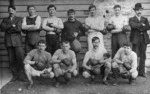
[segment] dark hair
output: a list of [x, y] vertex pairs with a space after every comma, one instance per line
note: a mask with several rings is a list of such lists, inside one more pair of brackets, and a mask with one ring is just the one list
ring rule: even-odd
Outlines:
[[110, 54], [108, 53], [104, 53], [103, 56], [109, 58], [110, 56]]
[[28, 5], [27, 8], [28, 11], [29, 9], [29, 8], [33, 7], [35, 9], [37, 8], [33, 5]]
[[39, 40], [37, 44], [38, 45], [42, 43], [42, 44], [46, 44], [46, 41], [44, 40]]
[[75, 10], [73, 9], [69, 9], [67, 12], [67, 14], [72, 13], [76, 14], [75, 13]]
[[123, 46], [127, 46], [132, 47], [132, 44], [129, 42], [127, 42], [123, 44]]
[[90, 5], [89, 8], [89, 10], [93, 8], [97, 9], [96, 8], [96, 6], [94, 5]]
[[12, 5], [7, 7], [9, 8], [7, 9], [13, 8], [11, 9], [16, 10], [16, 7]]
[[121, 9], [121, 6], [118, 4], [113, 7], [114, 9], [119, 8]]
[[54, 5], [49, 5], [47, 8], [48, 11], [50, 7], [51, 8], [54, 7], [56, 11], [56, 6]]
[[92, 40], [93, 43], [95, 40], [101, 40], [97, 37], [93, 37]]
[[66, 40], [65, 40], [61, 42], [61, 44], [62, 46], [64, 42], [64, 44], [69, 44], [70, 46], [70, 42]]

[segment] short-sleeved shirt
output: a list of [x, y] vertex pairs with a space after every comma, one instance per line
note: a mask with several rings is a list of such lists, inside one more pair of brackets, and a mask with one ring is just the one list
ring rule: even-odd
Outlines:
[[[56, 50], [56, 51], [53, 56], [57, 56], [57, 59], [60, 60], [67, 58], [67, 59], [72, 60], [76, 59], [76, 57], [75, 53], [71, 50], [69, 50], [65, 55], [64, 52], [61, 50], [63, 49], [60, 49]], [[53, 57], [52, 56], [52, 58], [53, 58]]]
[[122, 15], [118, 16], [119, 17], [115, 16], [114, 16], [110, 18], [109, 22], [110, 24], [114, 24], [116, 27], [117, 28], [121, 28], [125, 25], [128, 25], [128, 21], [127, 17], [126, 17]]
[[34, 49], [30, 51], [27, 55], [25, 59], [25, 60], [29, 60], [43, 63], [44, 64], [48, 67], [52, 66], [51, 65], [51, 54], [45, 51], [44, 50], [41, 54], [38, 50], [39, 49]]
[[124, 49], [122, 46], [117, 52], [115, 56], [114, 55], [114, 59], [118, 59], [122, 61], [122, 62], [126, 62], [130, 63], [132, 67], [131, 71], [133, 71], [137, 69], [137, 55], [134, 51], [130, 51], [132, 52], [128, 55], [125, 54]]

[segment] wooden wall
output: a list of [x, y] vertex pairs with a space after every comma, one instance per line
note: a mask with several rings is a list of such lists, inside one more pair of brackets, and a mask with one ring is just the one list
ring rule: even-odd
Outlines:
[[[75, 9], [76, 11], [76, 15], [77, 19], [83, 23], [84, 23], [84, 18], [88, 16], [88, 9], [89, 5], [93, 3], [95, 1], [93, 0], [14, 0], [14, 5], [16, 6], [17, 12], [17, 16], [19, 16], [23, 17], [28, 15], [27, 10], [27, 5], [31, 5], [31, 4], [36, 6], [37, 14], [41, 16], [42, 18], [43, 19], [49, 16], [47, 11], [47, 7], [49, 4], [53, 4], [56, 5], [57, 9], [57, 16], [61, 18], [62, 18], [63, 22], [67, 20], [67, 10], [70, 9]], [[4, 42], [4, 33], [2, 32], [0, 32], [0, 67], [8, 67], [9, 59], [8, 57], [8, 53], [5, 47]], [[7, 9], [8, 11], [9, 0], [0, 0], [0, 24], [3, 18], [8, 16]], [[83, 49], [79, 55], [80, 60], [82, 60], [84, 56], [84, 54], [87, 50], [87, 47], [86, 38], [84, 35], [82, 38], [81, 36], [81, 41]], [[44, 38], [45, 34], [45, 32], [43, 31], [41, 31], [41, 38]], [[23, 40], [23, 43], [25, 39], [24, 36], [26, 35], [22, 34], [23, 36], [22, 42]]]
[[[67, 19], [67, 13], [66, 13], [68, 9], [72, 9], [71, 8], [76, 10], [76, 13], [77, 19], [83, 23], [84, 23], [85, 18], [88, 16], [88, 8], [91, 3], [92, 5], [94, 1], [97, 1], [95, 0], [14, 0], [14, 4], [16, 5], [17, 11], [17, 15], [23, 17], [28, 15], [26, 8], [27, 8], [27, 5], [31, 5], [29, 4], [35, 5], [37, 10], [37, 14], [41, 16], [42, 18], [43, 19], [49, 16], [47, 11], [47, 7], [49, 4], [53, 4], [56, 5], [57, 9], [57, 16], [61, 18], [62, 18], [63, 21], [66, 21]], [[4, 45], [4, 33], [0, 32], [0, 67], [8, 67], [9, 60], [7, 51]], [[9, 0], [0, 0], [0, 24], [3, 18], [8, 16], [7, 9], [9, 4]], [[132, 1], [140, 2], [143, 4], [144, 10], [144, 16], [148, 17], [148, 18], [150, 22], [150, 1], [148, 0], [134, 0]], [[80, 39], [82, 46], [83, 49], [82, 50], [78, 56], [78, 59], [79, 57], [81, 64], [85, 53], [87, 51], [87, 47], [86, 36], [82, 36]], [[104, 36], [104, 43], [106, 48], [110, 53], [111, 51], [110, 34], [108, 34]], [[146, 62], [150, 62], [150, 45], [148, 45], [147, 53], [147, 58]], [[43, 31], [41, 31], [41, 38], [44, 38], [45, 34], [45, 32]], [[24, 42], [25, 39], [24, 38], [25, 35], [23, 34], [22, 33], [23, 37], [22, 41]], [[148, 32], [150, 36], [150, 31], [148, 31]], [[127, 1], [130, 2], [130, 0]], [[101, 1], [103, 0], [99, 0]]]

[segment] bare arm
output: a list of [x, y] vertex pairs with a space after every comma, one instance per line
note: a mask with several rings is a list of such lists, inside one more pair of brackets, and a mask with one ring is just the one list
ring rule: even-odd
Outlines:
[[90, 58], [89, 59], [89, 55], [90, 54], [86, 53], [84, 58], [82, 66], [87, 69], [90, 70], [92, 69], [90, 65], [89, 67], [87, 64]]
[[51, 32], [55, 30], [53, 27], [51, 27], [47, 26], [48, 21], [47, 20], [46, 18], [43, 22], [42, 27], [45, 31]]

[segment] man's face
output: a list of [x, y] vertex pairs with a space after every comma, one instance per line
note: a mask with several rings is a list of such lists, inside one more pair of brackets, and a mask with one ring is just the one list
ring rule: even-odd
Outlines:
[[68, 19], [74, 20], [75, 18], [75, 13], [68, 13]]
[[126, 55], [130, 53], [131, 49], [131, 47], [129, 46], [124, 46], [124, 51]]
[[143, 9], [137, 9], [139, 10], [135, 10], [135, 12], [137, 16], [141, 16], [142, 14]]
[[46, 44], [44, 43], [39, 43], [38, 46], [38, 50], [40, 51], [44, 51], [46, 48]]
[[54, 16], [56, 12], [55, 8], [53, 7], [51, 7], [51, 9], [50, 7], [48, 11], [50, 16]]
[[94, 16], [96, 12], [96, 9], [94, 7], [89, 10], [92, 17], [93, 16]]
[[100, 40], [98, 39], [92, 42], [94, 50], [95, 48], [96, 50], [99, 46]]
[[121, 12], [121, 8], [118, 7], [114, 9], [114, 14], [117, 16], [119, 16]]
[[17, 11], [11, 8], [10, 9], [9, 7], [8, 12], [10, 15], [14, 15], [16, 12]]
[[31, 16], [35, 15], [36, 10], [35, 9], [34, 7], [30, 7], [28, 10], [29, 15]]
[[62, 47], [63, 52], [67, 53], [66, 52], [70, 49], [70, 44], [68, 43], [63, 43], [61, 47]]

